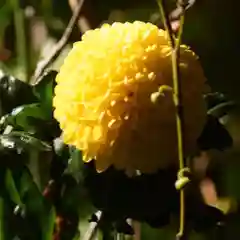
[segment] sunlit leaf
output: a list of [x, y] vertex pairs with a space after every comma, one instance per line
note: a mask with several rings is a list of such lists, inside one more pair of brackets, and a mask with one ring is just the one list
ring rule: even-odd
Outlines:
[[40, 106], [40, 105], [36, 103], [36, 104], [23, 105], [15, 108], [11, 113], [7, 115], [2, 118], [2, 124], [7, 125], [11, 125], [18, 128], [24, 129], [25, 131], [32, 132], [36, 132], [37, 128], [34, 123], [34, 119], [47, 120], [47, 118], [43, 110]]
[[34, 137], [25, 132], [15, 131], [12, 132], [6, 135], [0, 135], [0, 145], [1, 145], [7, 148], [16, 148], [14, 147], [21, 149], [35, 148], [36, 150], [43, 151], [49, 151], [51, 150], [51, 146], [49, 144]]
[[56, 84], [55, 79], [57, 72], [55, 71], [52, 71], [45, 73], [38, 84], [34, 86], [33, 90], [35, 94], [38, 98], [41, 104], [45, 111], [51, 115], [52, 111], [52, 101], [54, 92], [54, 88]]

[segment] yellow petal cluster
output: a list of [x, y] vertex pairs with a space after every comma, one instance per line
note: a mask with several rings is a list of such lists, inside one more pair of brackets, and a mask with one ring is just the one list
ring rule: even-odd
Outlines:
[[[72, 145], [83, 151], [84, 161], [96, 160], [96, 167], [99, 172], [106, 170], [110, 165], [114, 165], [117, 169], [125, 169], [128, 173], [138, 170], [145, 173], [151, 173], [177, 162], [177, 145], [175, 115], [175, 107], [172, 100], [172, 91], [167, 91], [162, 93], [154, 105], [151, 100], [151, 93], [158, 91], [160, 86], [172, 86], [171, 51], [166, 32], [159, 29], [153, 24], [137, 21], [133, 23], [115, 23], [111, 25], [105, 24], [100, 28], [86, 32], [81, 41], [74, 44], [73, 48], [67, 57], [56, 78], [57, 84], [53, 104], [55, 109], [54, 116], [59, 121], [65, 143]], [[184, 108], [185, 138], [185, 153], [187, 154], [193, 150], [205, 123], [206, 117], [206, 107], [202, 95], [205, 85], [205, 79], [203, 71], [196, 55], [187, 47], [182, 45], [180, 57], [181, 87]]]

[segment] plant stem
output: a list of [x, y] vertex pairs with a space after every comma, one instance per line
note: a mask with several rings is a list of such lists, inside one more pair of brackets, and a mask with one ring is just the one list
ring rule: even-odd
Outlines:
[[48, 57], [39, 63], [35, 71], [33, 78], [33, 84], [36, 85], [40, 80], [40, 78], [46, 69], [47, 68], [49, 67], [59, 55], [63, 49], [67, 44], [72, 33], [74, 27], [78, 20], [81, 13], [82, 7], [84, 3], [84, 0], [79, 0], [78, 4], [75, 9], [66, 29], [65, 30], [60, 40], [58, 41], [56, 45], [52, 51], [48, 56]]
[[[166, 13], [165, 7], [164, 0], [157, 0], [163, 20], [165, 28], [171, 41], [172, 54], [171, 57], [172, 65], [173, 87], [173, 98], [174, 104], [176, 108], [176, 123], [177, 135], [178, 151], [179, 167], [179, 171], [184, 169], [185, 165], [184, 158], [184, 150], [183, 146], [184, 132], [183, 125], [184, 127], [183, 120], [183, 111], [181, 91], [181, 84], [179, 68], [180, 46], [183, 29], [184, 17], [184, 10], [180, 20], [180, 27], [177, 38], [175, 41], [172, 31], [169, 19]], [[185, 196], [183, 187], [180, 191], [180, 222], [179, 231], [177, 236], [180, 239], [184, 238], [185, 216]]]
[[125, 235], [122, 233], [116, 233], [116, 237], [115, 240], [125, 240]]
[[18, 64], [22, 67], [23, 67], [24, 80], [28, 82], [29, 80], [30, 75], [29, 71], [29, 57], [27, 47], [28, 49], [27, 38], [26, 27], [24, 13], [23, 9], [21, 9], [19, 0], [11, 0], [11, 3], [14, 14], [14, 22], [16, 37], [16, 41], [17, 56]]
[[172, 33], [172, 30], [170, 22], [166, 12], [165, 2], [162, 0], [157, 0], [158, 6], [159, 6], [160, 12], [163, 22], [165, 30], [167, 31], [168, 37], [170, 41], [171, 47], [174, 48], [175, 46], [175, 41], [174, 37]]
[[176, 46], [175, 46], [177, 51], [179, 51], [180, 46], [182, 37], [184, 22], [185, 18], [184, 16], [184, 12], [183, 14], [180, 18], [180, 25], [176, 41]]
[[[184, 133], [183, 129], [182, 112], [181, 97], [181, 93], [180, 88], [181, 90], [179, 75], [179, 48], [178, 50], [177, 48], [172, 50], [172, 63], [173, 83], [173, 98], [176, 109], [176, 122], [177, 134], [178, 150], [179, 166], [179, 170], [183, 169], [185, 165], [184, 161], [183, 142], [183, 133]], [[184, 189], [180, 189], [180, 224], [178, 236], [180, 237], [184, 235], [185, 215], [185, 198]]]

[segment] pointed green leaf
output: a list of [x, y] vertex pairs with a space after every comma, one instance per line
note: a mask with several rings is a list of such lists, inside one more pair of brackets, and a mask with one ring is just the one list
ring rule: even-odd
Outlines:
[[67, 172], [71, 174], [77, 181], [78, 183], [82, 178], [82, 172], [81, 172], [83, 164], [82, 156], [82, 152], [79, 150], [73, 147], [71, 147], [69, 148], [70, 154], [70, 158], [68, 164]]
[[46, 120], [48, 120], [43, 110], [40, 106], [40, 105], [36, 103], [36, 104], [23, 105], [16, 108], [9, 114], [5, 116], [4, 117], [3, 122], [4, 126], [9, 125], [19, 128], [19, 127], [29, 132], [34, 132], [36, 129], [36, 127], [33, 122], [33, 119], [39, 119], [43, 121]]
[[54, 207], [51, 207], [49, 211], [50, 212], [46, 212], [44, 218], [43, 217], [42, 230], [42, 240], [52, 240], [53, 238], [54, 229], [56, 216], [56, 212]]
[[43, 151], [51, 151], [52, 147], [49, 144], [34, 137], [25, 132], [17, 131], [13, 131], [8, 134], [4, 135], [0, 135], [0, 145], [5, 146], [3, 147], [13, 148], [24, 149], [28, 150], [28, 148], [35, 148], [36, 150]]
[[30, 173], [30, 171], [26, 168], [23, 172], [20, 179], [19, 180], [20, 182], [19, 191], [22, 199], [24, 199], [24, 203], [28, 212], [35, 215], [40, 218], [40, 215], [43, 214], [44, 206], [44, 199], [35, 182], [33, 177]]
[[0, 238], [1, 240], [5, 240], [5, 228], [4, 224], [5, 220], [4, 215], [4, 200], [0, 195]]
[[23, 204], [21, 200], [20, 196], [15, 184], [12, 174], [10, 170], [8, 170], [6, 171], [5, 182], [6, 188], [10, 196], [11, 200], [15, 203], [20, 206], [23, 206]]
[[34, 96], [32, 88], [29, 84], [24, 83], [24, 82], [17, 79], [12, 76], [7, 75], [2, 71], [0, 69], [0, 100], [1, 112], [4, 114], [8, 113], [14, 108], [20, 105], [32, 103], [37, 101], [37, 98]]
[[56, 85], [55, 80], [57, 73], [56, 71], [50, 71], [45, 73], [38, 84], [34, 86], [34, 93], [38, 98], [42, 106], [45, 110], [47, 113], [52, 114], [52, 101], [54, 93], [54, 89], [55, 85]]

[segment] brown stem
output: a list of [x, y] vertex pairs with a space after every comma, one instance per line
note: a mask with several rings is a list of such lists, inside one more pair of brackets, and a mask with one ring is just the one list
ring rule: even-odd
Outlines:
[[68, 42], [71, 35], [74, 27], [78, 20], [81, 12], [84, 1], [85, 0], [80, 0], [77, 6], [76, 7], [71, 19], [70, 20], [68, 25], [60, 40], [58, 42], [53, 50], [46, 59], [39, 63], [34, 74], [33, 79], [34, 82], [33, 83], [34, 85], [38, 83], [41, 80], [39, 80], [42, 75], [47, 67], [52, 63], [54, 62], [54, 61], [59, 55]]
[[[84, 33], [92, 28], [92, 18], [89, 18], [88, 14], [89, 10], [89, 1], [86, 1], [82, 9], [83, 15], [82, 13], [78, 20], [78, 27], [81, 33], [84, 34]], [[77, 7], [78, 3], [79, 0], [68, 0], [70, 8], [72, 8], [71, 9], [73, 13], [76, 7]]]

